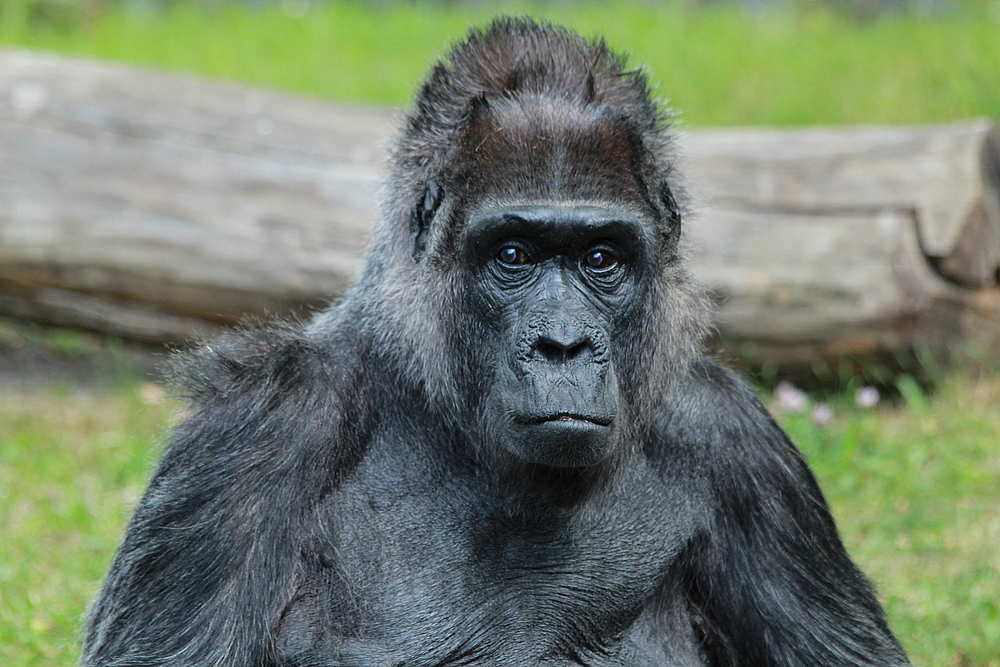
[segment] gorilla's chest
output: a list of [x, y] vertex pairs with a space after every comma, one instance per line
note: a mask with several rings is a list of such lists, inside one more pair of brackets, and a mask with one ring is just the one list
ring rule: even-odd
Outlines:
[[[598, 662], [643, 664], [627, 641], [630, 631], [692, 530], [693, 520], [681, 493], [673, 493], [648, 470], [637, 468], [611, 490], [569, 507], [539, 507], [529, 512], [510, 512], [483, 503], [476, 490], [455, 482], [414, 483], [403, 476], [393, 484], [371, 484], [369, 474], [363, 487], [348, 484], [329, 507], [331, 565], [313, 585], [327, 588], [326, 592], [302, 598], [329, 606], [328, 632], [316, 627], [306, 634], [351, 664], [537, 664], [567, 660], [577, 651], [604, 650]], [[308, 618], [327, 617], [314, 611]]]

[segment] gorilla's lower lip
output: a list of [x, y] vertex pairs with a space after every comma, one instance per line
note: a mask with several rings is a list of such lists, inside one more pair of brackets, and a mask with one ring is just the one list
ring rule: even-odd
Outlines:
[[538, 416], [527, 417], [516, 421], [530, 425], [554, 422], [583, 423], [605, 427], [609, 426], [612, 422], [612, 418], [561, 412]]

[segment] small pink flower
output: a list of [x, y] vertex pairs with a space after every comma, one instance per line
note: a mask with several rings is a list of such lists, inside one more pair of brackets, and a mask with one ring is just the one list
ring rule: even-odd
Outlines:
[[814, 407], [811, 414], [813, 422], [820, 426], [824, 426], [828, 425], [832, 422], [834, 415], [833, 411], [828, 405], [820, 403]]
[[858, 390], [855, 395], [855, 400], [857, 405], [864, 408], [873, 408], [880, 402], [880, 392], [875, 386], [865, 386]]
[[807, 397], [805, 393], [790, 382], [782, 381], [776, 387], [773, 394], [776, 404], [777, 410], [781, 412], [801, 412], [806, 408], [807, 402]]

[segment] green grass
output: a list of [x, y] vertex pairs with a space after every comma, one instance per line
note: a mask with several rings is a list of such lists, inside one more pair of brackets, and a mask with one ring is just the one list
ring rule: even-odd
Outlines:
[[408, 103], [416, 83], [444, 47], [500, 9], [560, 21], [589, 35], [604, 34], [612, 45], [630, 50], [632, 64], [646, 64], [661, 96], [667, 97], [689, 125], [789, 125], [855, 123], [909, 123], [952, 120], [984, 115], [1000, 118], [1000, 4], [995, 0], [974, 0], [929, 18], [913, 13], [892, 14], [863, 24], [804, 0], [784, 10], [751, 14], [724, 3], [686, 9], [681, 3], [624, 2], [485, 5], [335, 2], [318, 4], [299, 17], [291, 17], [275, 3], [252, 11], [226, 3], [174, 5], [174, 9], [148, 9], [152, 4], [115, 5], [111, 10], [82, 21], [31, 20], [21, 0], [0, 2], [0, 45], [46, 49], [216, 77], [338, 100], [401, 105]]
[[817, 427], [806, 414], [786, 415], [781, 421], [809, 459], [833, 507], [850, 552], [878, 586], [893, 627], [916, 665], [1000, 667], [1000, 373], [973, 379], [957, 376], [945, 380], [932, 397], [924, 396], [915, 383], [901, 383], [906, 404], [869, 412], [852, 405], [852, 396], [836, 395], [830, 403], [839, 415], [829, 427]]
[[0, 552], [0, 653], [4, 667], [75, 665], [78, 659], [83, 615], [104, 574], [130, 512], [141, 493], [154, 461], [157, 444], [163, 437], [171, 408], [146, 387], [131, 383], [111, 392], [63, 388], [0, 394], [0, 525], [3, 537]]
[[[820, 428], [803, 414], [785, 415], [783, 423], [809, 457], [831, 502], [850, 552], [877, 583], [893, 626], [916, 664], [938, 667], [1000, 667], [1000, 373], [975, 379], [954, 376], [929, 398], [911, 394], [911, 404], [868, 411], [855, 407], [848, 396], [834, 396], [830, 402], [837, 416], [831, 425]], [[176, 404], [165, 402], [156, 387], [127, 380], [119, 389], [81, 392], [68, 389], [0, 394], [0, 524], [4, 531], [0, 556], [0, 650], [5, 667], [73, 666], [77, 661], [84, 611], [104, 574], [128, 516], [142, 490]]]

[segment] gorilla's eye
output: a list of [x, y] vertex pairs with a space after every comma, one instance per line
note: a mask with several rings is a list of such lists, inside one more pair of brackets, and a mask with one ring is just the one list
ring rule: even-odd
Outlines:
[[613, 253], [606, 249], [594, 249], [587, 253], [584, 258], [586, 266], [594, 270], [601, 271], [610, 269], [614, 267], [618, 264], [618, 259]]
[[528, 263], [528, 257], [524, 250], [516, 246], [508, 245], [500, 249], [497, 255], [497, 259], [504, 264], [514, 266], [519, 266]]

